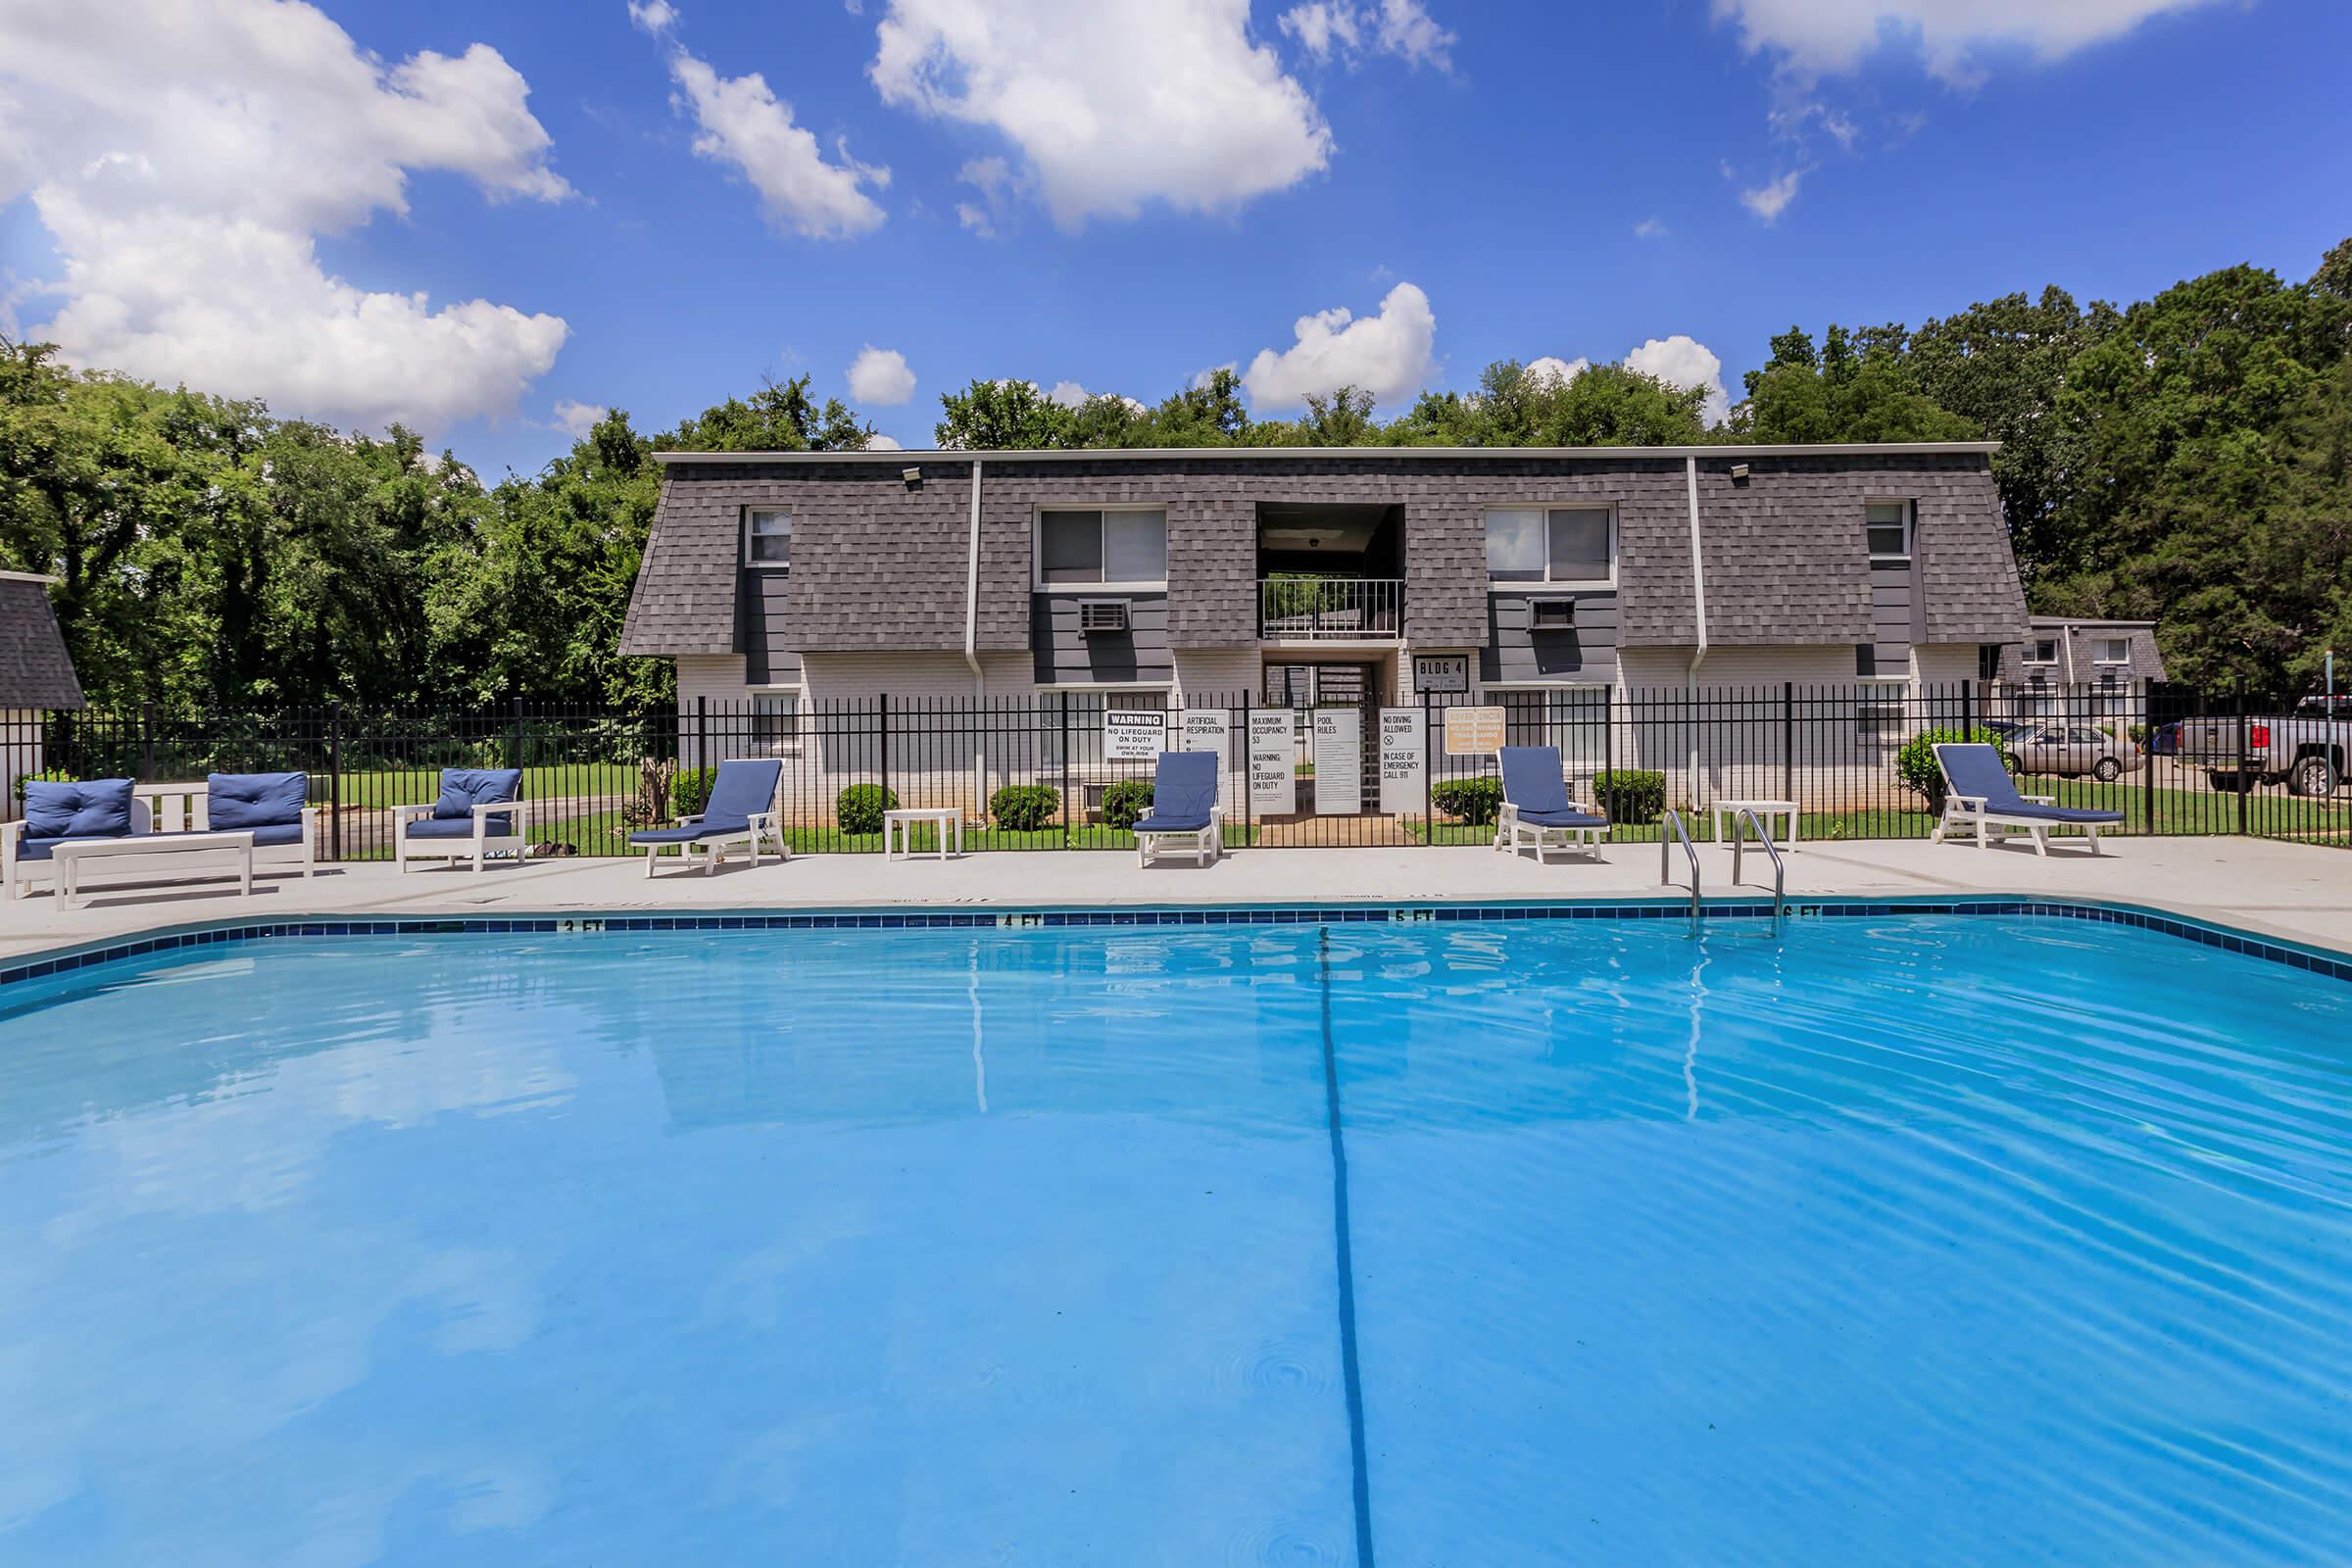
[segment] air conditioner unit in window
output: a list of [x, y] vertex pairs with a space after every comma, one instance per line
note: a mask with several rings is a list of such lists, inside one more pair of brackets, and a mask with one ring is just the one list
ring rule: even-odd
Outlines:
[[1125, 600], [1084, 600], [1079, 604], [1079, 630], [1082, 635], [1124, 634], [1130, 630], [1129, 606]]
[[1529, 600], [1529, 624], [1531, 631], [1569, 631], [1575, 628], [1575, 600], [1571, 598], [1540, 598]]

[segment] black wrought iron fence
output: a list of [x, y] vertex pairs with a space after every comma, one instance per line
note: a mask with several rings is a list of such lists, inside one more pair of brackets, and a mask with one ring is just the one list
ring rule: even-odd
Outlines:
[[[770, 697], [649, 710], [518, 705], [468, 710], [328, 708], [230, 713], [131, 710], [0, 715], [0, 770], [14, 817], [24, 776], [128, 777], [147, 783], [200, 782], [208, 772], [306, 771], [325, 858], [348, 860], [389, 858], [395, 808], [432, 803], [446, 767], [518, 767], [535, 855], [623, 855], [628, 833], [699, 809], [719, 761], [756, 756], [783, 762], [779, 805], [788, 842], [797, 853], [879, 853], [886, 810], [943, 810], [963, 824], [966, 850], [1127, 849], [1161, 749], [1208, 749], [1223, 754], [1225, 836], [1233, 848], [1491, 844], [1501, 800], [1496, 746], [1556, 747], [1569, 795], [1610, 818], [1612, 840], [1654, 841], [1664, 809], [1679, 808], [1700, 839], [1721, 835], [1743, 803], [1809, 842], [1924, 837], [1936, 828], [1941, 785], [1929, 749], [1936, 739], [1989, 738], [2010, 758], [2023, 793], [2121, 814], [2118, 834], [2243, 834], [2340, 845], [2352, 842], [2344, 749], [2352, 718], [2255, 698], [2156, 686], [2029, 689], [1862, 683], [1690, 689], [1524, 688], [1458, 697], [1284, 707], [1248, 697], [1055, 691], [982, 701], [886, 697], [802, 704]], [[938, 827], [930, 818], [912, 824], [916, 848], [929, 848]]]

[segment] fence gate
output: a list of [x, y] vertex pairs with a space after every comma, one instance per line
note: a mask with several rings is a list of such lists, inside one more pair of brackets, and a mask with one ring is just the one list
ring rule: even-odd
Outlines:
[[[1307, 848], [1406, 846], [1423, 842], [1424, 799], [1391, 779], [1384, 787], [1384, 757], [1393, 769], [1409, 743], [1393, 718], [1404, 710], [1383, 707], [1379, 666], [1349, 662], [1269, 667], [1265, 689], [1268, 705], [1291, 715], [1293, 785], [1282, 808], [1255, 801], [1254, 842], [1265, 847]], [[1424, 751], [1414, 760], [1426, 765]]]

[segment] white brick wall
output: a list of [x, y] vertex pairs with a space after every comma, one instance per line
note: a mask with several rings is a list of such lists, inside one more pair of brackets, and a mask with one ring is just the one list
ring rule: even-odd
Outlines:
[[1173, 656], [1179, 689], [1188, 700], [1210, 699], [1229, 704], [1247, 697], [1254, 702], [1262, 686], [1263, 658], [1257, 649], [1250, 648], [1176, 651]]

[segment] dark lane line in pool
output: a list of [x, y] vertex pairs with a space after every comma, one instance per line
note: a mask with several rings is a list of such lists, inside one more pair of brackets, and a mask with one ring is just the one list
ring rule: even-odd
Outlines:
[[1358, 1364], [1348, 1183], [1333, 1030], [1328, 926], [1317, 926], [1317, 966], [1321, 1014], [1321, 1042], [1326, 1092], [1327, 1117], [1334, 1175], [1334, 1218], [1339, 1293], [1338, 1310], [1344, 1385], [1351, 1452], [1352, 1496], [1358, 1568], [1375, 1568], [1362, 1392]]

